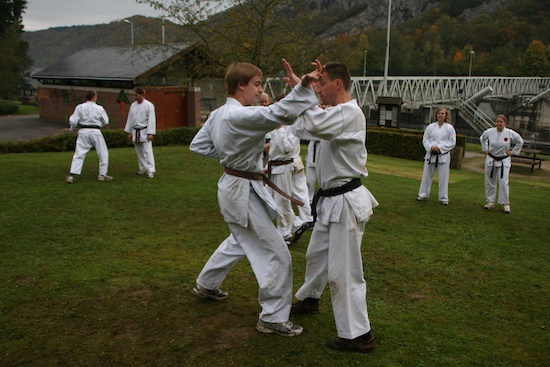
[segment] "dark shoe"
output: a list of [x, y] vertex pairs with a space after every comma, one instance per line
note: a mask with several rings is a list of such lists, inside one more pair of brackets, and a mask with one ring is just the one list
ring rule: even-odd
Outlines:
[[289, 247], [291, 246], [293, 242], [293, 238], [291, 237], [287, 238], [284, 239], [286, 245]]
[[291, 306], [291, 315], [304, 314], [317, 314], [319, 311], [319, 299], [311, 298], [307, 298], [302, 301], [299, 301], [295, 303]]
[[308, 230], [309, 226], [307, 223], [304, 223], [294, 234], [293, 239], [293, 243], [298, 241], [304, 233]]
[[374, 337], [371, 337], [367, 342], [363, 341], [362, 336], [354, 339], [349, 339], [337, 338], [329, 339], [326, 344], [329, 348], [337, 350], [344, 351], [363, 353], [370, 353], [374, 351]]

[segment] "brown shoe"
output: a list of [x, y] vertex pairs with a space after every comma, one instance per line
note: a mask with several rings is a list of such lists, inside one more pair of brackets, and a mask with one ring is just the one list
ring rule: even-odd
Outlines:
[[374, 351], [374, 337], [372, 337], [366, 342], [362, 340], [362, 336], [353, 339], [349, 339], [337, 338], [329, 339], [326, 344], [329, 348], [337, 350], [344, 351], [363, 353], [370, 353]]
[[292, 315], [303, 314], [315, 314], [319, 312], [319, 299], [311, 298], [307, 298], [302, 301], [299, 301], [295, 303], [291, 306], [291, 310], [290, 314]]

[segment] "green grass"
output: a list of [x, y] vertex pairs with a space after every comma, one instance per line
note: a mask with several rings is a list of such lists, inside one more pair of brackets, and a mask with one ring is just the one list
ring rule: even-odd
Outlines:
[[38, 114], [39, 112], [38, 105], [33, 105], [19, 104], [19, 111], [14, 115], [19, 115]]
[[[423, 163], [369, 154], [369, 176], [364, 182], [381, 204], [368, 224], [363, 244], [363, 258], [368, 288], [367, 303], [377, 345], [374, 354], [362, 355], [332, 351], [324, 346], [325, 340], [336, 335], [328, 288], [321, 301], [320, 314], [292, 318], [305, 327], [303, 336], [292, 338], [260, 334], [254, 328], [259, 310], [256, 280], [246, 259], [231, 272], [222, 287], [231, 294], [224, 302], [203, 302], [191, 297], [190, 290], [203, 264], [229, 232], [219, 213], [216, 196], [216, 183], [222, 170], [218, 163], [190, 153], [187, 147], [156, 147], [157, 175], [152, 181], [136, 175], [137, 165], [134, 149], [110, 149], [110, 174], [115, 177], [113, 182], [97, 182], [97, 157], [92, 151], [87, 158], [83, 172], [71, 186], [63, 182], [73, 153], [10, 154], [0, 156], [3, 170], [0, 221], [0, 366], [437, 366], [549, 366], [549, 298], [550, 179], [542, 172], [515, 171], [511, 181], [512, 214], [484, 210], [483, 175], [465, 170], [451, 172], [449, 207], [442, 206], [434, 199], [424, 203], [415, 201]], [[295, 290], [302, 284], [309, 232], [292, 249]]]

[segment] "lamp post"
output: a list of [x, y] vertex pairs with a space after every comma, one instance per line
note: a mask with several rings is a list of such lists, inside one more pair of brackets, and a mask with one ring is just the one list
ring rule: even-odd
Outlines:
[[133, 22], [129, 21], [128, 19], [124, 19], [124, 22], [129, 23], [131, 26], [131, 44], [134, 45], [134, 35], [133, 26]]
[[369, 51], [365, 50], [364, 53], [364, 58], [363, 77], [367, 76], [366, 75], [367, 65], [367, 52]]
[[468, 77], [471, 77], [472, 67], [472, 60], [475, 53], [473, 50], [470, 50], [470, 56], [469, 69], [469, 73]]
[[387, 95], [387, 81], [388, 75], [389, 61], [390, 39], [391, 16], [391, 0], [389, 0], [388, 10], [387, 27], [386, 53], [385, 59], [384, 76], [384, 95]]
[[164, 46], [165, 42], [165, 18], [162, 18], [162, 43]]

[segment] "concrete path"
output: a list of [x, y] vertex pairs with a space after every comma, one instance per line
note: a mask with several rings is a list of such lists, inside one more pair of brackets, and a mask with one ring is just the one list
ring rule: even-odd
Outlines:
[[34, 115], [1, 116], [0, 117], [0, 141], [24, 141], [36, 139], [48, 136], [56, 135], [62, 132], [68, 132], [69, 128], [68, 123], [62, 123], [40, 118], [38, 114]]

